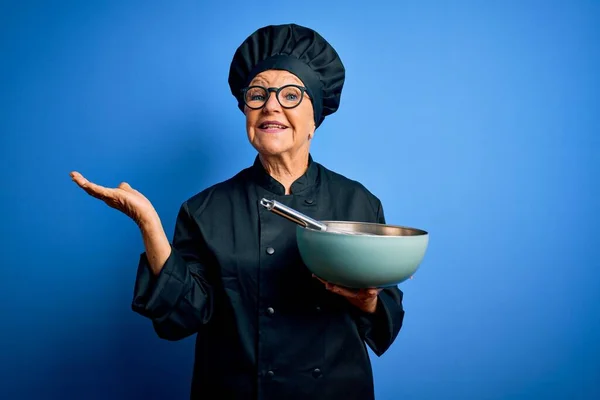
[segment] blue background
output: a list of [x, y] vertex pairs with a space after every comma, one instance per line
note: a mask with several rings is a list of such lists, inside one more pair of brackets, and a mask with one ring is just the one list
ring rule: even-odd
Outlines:
[[406, 323], [393, 347], [382, 357], [373, 359], [378, 399], [600, 399], [600, 270], [599, 257], [600, 172], [600, 2], [595, 1], [347, 2], [56, 1], [52, 2], [3, 1], [0, 10], [0, 132], [1, 164], [0, 399], [186, 399], [192, 368], [193, 338], [174, 343], [158, 340], [149, 321], [130, 311], [135, 269], [143, 245], [137, 228], [129, 219], [79, 190], [67, 174], [75, 169], [99, 184], [114, 186], [125, 180], [151, 198], [171, 238], [177, 209], [184, 199], [252, 164], [255, 153], [245, 137], [244, 119], [227, 87], [228, 66], [235, 49], [247, 35], [264, 24], [294, 22], [315, 28], [335, 45], [348, 70], [341, 109], [319, 128], [311, 151], [318, 162], [361, 182], [384, 201], [388, 222], [419, 227], [431, 232], [430, 248], [415, 278], [404, 283]]

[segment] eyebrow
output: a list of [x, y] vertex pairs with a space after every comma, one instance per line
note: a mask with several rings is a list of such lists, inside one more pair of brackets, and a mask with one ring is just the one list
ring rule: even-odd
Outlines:
[[[265, 87], [268, 86], [266, 81], [263, 78], [259, 77], [255, 77], [250, 83], [250, 85], [257, 85], [259, 84], [265, 86]], [[295, 84], [302, 85], [302, 83], [300, 79], [295, 77], [293, 74], [290, 74], [289, 78], [291, 78], [294, 82]]]
[[260, 78], [254, 78], [250, 83], [250, 85], [255, 85], [259, 84], [262, 85], [267, 86], [267, 82]]

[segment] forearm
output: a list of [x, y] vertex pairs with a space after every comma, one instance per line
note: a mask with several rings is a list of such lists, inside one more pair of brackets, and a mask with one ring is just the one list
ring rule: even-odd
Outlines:
[[142, 236], [144, 242], [145, 250], [150, 269], [154, 276], [158, 276], [170, 255], [171, 253], [171, 246], [158, 215], [157, 215], [139, 225]]
[[178, 215], [172, 245], [166, 236], [156, 212], [152, 217], [139, 224], [143, 237], [146, 251], [140, 255], [132, 305], [134, 311], [152, 320], [156, 331], [160, 337], [170, 340], [178, 340], [196, 332], [200, 326], [208, 322], [211, 317], [213, 308], [213, 292], [209, 277], [208, 267], [204, 262], [206, 257], [203, 252], [203, 238], [185, 203], [183, 204]]

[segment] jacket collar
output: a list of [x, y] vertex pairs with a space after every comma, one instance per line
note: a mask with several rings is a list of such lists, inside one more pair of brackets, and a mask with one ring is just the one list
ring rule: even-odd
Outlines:
[[[274, 194], [283, 196], [285, 193], [285, 188], [281, 183], [268, 174], [257, 155], [252, 168], [253, 177], [260, 186]], [[314, 162], [311, 155], [309, 153], [308, 167], [304, 174], [297, 179], [291, 186], [291, 194], [293, 195], [300, 194], [318, 183], [319, 171], [317, 163]]]

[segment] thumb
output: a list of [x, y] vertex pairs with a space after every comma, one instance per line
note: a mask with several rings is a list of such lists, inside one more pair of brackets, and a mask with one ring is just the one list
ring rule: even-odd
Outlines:
[[126, 191], [130, 192], [134, 192], [134, 189], [126, 182], [122, 182], [118, 185], [118, 189], [119, 188]]

